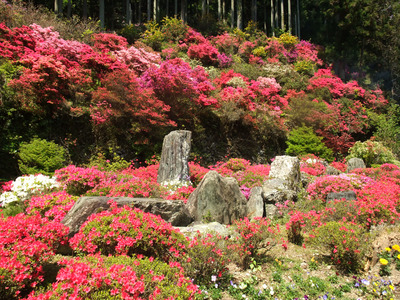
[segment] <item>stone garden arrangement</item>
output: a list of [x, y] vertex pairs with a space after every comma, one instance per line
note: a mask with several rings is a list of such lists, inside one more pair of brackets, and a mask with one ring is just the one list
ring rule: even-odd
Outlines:
[[[234, 159], [206, 168], [188, 160], [187, 149], [183, 155], [176, 154], [177, 149], [183, 149], [183, 142], [190, 150], [190, 141], [180, 139], [180, 132], [176, 132], [173, 143], [174, 147], [164, 147], [160, 164], [111, 172], [93, 168], [80, 168], [72, 165], [56, 171], [54, 178], [41, 175], [22, 177], [3, 186], [1, 197], [3, 213], [11, 216], [0, 218], [1, 260], [1, 299], [165, 299], [222, 299], [239, 299], [243, 294], [250, 299], [280, 299], [304, 295], [311, 298], [326, 297], [377, 296], [378, 292], [394, 299], [398, 281], [392, 274], [399, 274], [400, 260], [399, 234], [400, 168], [389, 163], [375, 168], [357, 168], [346, 174], [347, 168], [353, 164], [334, 163], [329, 166], [337, 170], [338, 175], [327, 175], [328, 164], [313, 155], [300, 159], [290, 156], [277, 156], [270, 165], [252, 165], [244, 159]], [[325, 281], [317, 276], [295, 277], [290, 282], [283, 277], [295, 262], [284, 256], [309, 250], [299, 263], [297, 271], [318, 272], [318, 268], [327, 268], [329, 275]], [[337, 273], [345, 277], [356, 274], [346, 284]], [[12, 211], [22, 206], [23, 212], [12, 217]], [[372, 269], [380, 277], [367, 277]], [[166, 173], [173, 175], [162, 180], [156, 179]], [[173, 164], [162, 157], [172, 157], [174, 152]], [[379, 284], [379, 288], [370, 289], [370, 284]]]
[[357, 81], [344, 82], [320, 59], [318, 47], [287, 32], [271, 38], [250, 26], [244, 30], [232, 30], [206, 37], [175, 18], [166, 18], [160, 24], [148, 23], [133, 44], [118, 34], [74, 29], [60, 19], [62, 32], [37, 24], [13, 26], [25, 13], [0, 0], [0, 41], [0, 120], [2, 124], [0, 158], [2, 162], [0, 192], [0, 300], [121, 299], [400, 299], [400, 173], [397, 106], [389, 103], [380, 89], [363, 88]]

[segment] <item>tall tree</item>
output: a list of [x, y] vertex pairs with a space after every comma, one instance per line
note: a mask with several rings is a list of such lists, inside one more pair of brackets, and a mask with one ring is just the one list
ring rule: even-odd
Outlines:
[[243, 28], [243, 4], [242, 0], [237, 0], [237, 28], [242, 30]]
[[284, 14], [285, 16], [284, 11], [284, 0], [281, 0], [281, 30], [285, 30], [285, 21]]

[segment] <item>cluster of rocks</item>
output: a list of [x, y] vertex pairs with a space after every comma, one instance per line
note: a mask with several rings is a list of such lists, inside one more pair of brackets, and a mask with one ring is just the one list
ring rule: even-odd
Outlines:
[[[277, 212], [277, 204], [283, 204], [287, 201], [296, 201], [299, 190], [304, 183], [300, 171], [300, 162], [298, 158], [289, 156], [277, 156], [271, 165], [269, 177], [261, 187], [255, 187], [251, 189], [249, 199], [242, 194], [236, 179], [229, 177], [224, 177], [215, 171], [211, 171], [206, 174], [196, 189], [190, 196], [186, 204], [182, 201], [178, 200], [114, 197], [81, 197], [65, 217], [62, 222], [70, 228], [70, 237], [78, 232], [80, 227], [91, 215], [110, 208], [108, 201], [112, 199], [120, 206], [128, 205], [160, 216], [166, 221], [177, 227], [181, 228], [182, 232], [189, 235], [194, 232], [216, 231], [223, 235], [228, 235], [225, 225], [232, 224], [236, 220], [246, 217], [253, 219], [257, 217], [266, 217], [273, 218]], [[185, 183], [189, 180], [189, 171], [188, 162], [190, 150], [190, 141], [191, 135], [190, 131], [179, 130], [171, 133], [165, 137], [158, 175], [158, 183], [165, 184], [180, 182]], [[356, 197], [353, 191], [338, 193], [330, 193], [327, 200], [346, 198], [352, 200]], [[349, 170], [366, 166], [361, 159], [350, 159], [348, 165]], [[337, 174], [339, 170], [327, 169], [328, 174]]]

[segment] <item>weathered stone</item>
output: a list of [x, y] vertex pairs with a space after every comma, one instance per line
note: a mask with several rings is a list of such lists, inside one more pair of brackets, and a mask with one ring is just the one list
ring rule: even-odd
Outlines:
[[192, 226], [186, 227], [177, 227], [183, 235], [190, 237], [193, 237], [197, 235], [197, 233], [203, 234], [212, 233], [216, 233], [223, 237], [230, 236], [232, 232], [228, 229], [226, 225], [223, 225], [217, 222], [210, 222], [212, 223], [200, 224], [196, 224]]
[[186, 182], [190, 180], [189, 171], [188, 161], [190, 152], [191, 144], [191, 132], [186, 130], [180, 130], [176, 131], [173, 131], [166, 136], [164, 138], [161, 157], [158, 173], [157, 182], [161, 184], [168, 184], [173, 183]]
[[283, 180], [286, 189], [297, 190], [300, 180], [300, 162], [297, 157], [285, 156], [277, 156], [271, 165], [271, 169], [269, 175], [270, 180], [275, 178]]
[[276, 216], [277, 210], [276, 204], [284, 204], [286, 200], [293, 201], [297, 201], [297, 192], [294, 190], [286, 188], [286, 181], [282, 179], [275, 178], [271, 179], [265, 181], [262, 187], [262, 195], [264, 203], [265, 217], [272, 218]]
[[340, 175], [342, 172], [335, 168], [331, 166], [327, 166], [325, 173], [328, 175]]
[[204, 218], [224, 224], [232, 224], [233, 221], [244, 217], [247, 215], [247, 202], [245, 197], [240, 190], [236, 179], [222, 176], [215, 171], [209, 171], [204, 177], [194, 192], [189, 197], [186, 206], [190, 216], [196, 221], [202, 221]]
[[349, 201], [353, 200], [357, 200], [357, 197], [355, 192], [351, 190], [347, 191], [339, 192], [332, 192], [327, 194], [327, 199], [325, 200], [329, 201], [337, 199], [343, 199], [343, 198]]
[[185, 210], [185, 205], [183, 201], [175, 200], [154, 199], [140, 198], [116, 197], [80, 197], [78, 200], [67, 214], [62, 221], [62, 223], [70, 228], [69, 235], [71, 237], [77, 233], [83, 223], [87, 220], [90, 215], [95, 214], [110, 208], [108, 201], [112, 199], [116, 202], [118, 207], [126, 205], [132, 207], [138, 208], [145, 212], [151, 213], [159, 216], [174, 226], [186, 226], [190, 224], [192, 220]]
[[263, 217], [265, 213], [264, 210], [264, 201], [262, 195], [262, 188], [260, 187], [255, 187], [251, 189], [249, 197], [247, 204], [248, 217], [249, 219], [253, 219], [257, 217]]
[[355, 158], [350, 158], [347, 162], [347, 172], [350, 172], [355, 169], [362, 168], [366, 168], [366, 166], [364, 162], [361, 158], [359, 158], [353, 157]]

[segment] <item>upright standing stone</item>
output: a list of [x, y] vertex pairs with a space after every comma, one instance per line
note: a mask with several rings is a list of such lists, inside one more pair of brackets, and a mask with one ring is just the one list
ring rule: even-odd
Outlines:
[[348, 173], [355, 169], [362, 168], [366, 168], [366, 166], [363, 160], [364, 159], [354, 157], [352, 158], [350, 158], [347, 162], [347, 171]]
[[285, 156], [277, 156], [271, 165], [271, 169], [269, 175], [269, 179], [279, 179], [284, 181], [284, 184], [287, 189], [297, 190], [300, 179], [300, 162], [297, 157]]
[[161, 184], [176, 183], [183, 182], [187, 182], [190, 180], [189, 171], [188, 161], [191, 147], [191, 131], [181, 130], [173, 131], [164, 138], [162, 151], [160, 164], [158, 172], [157, 182]]

